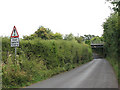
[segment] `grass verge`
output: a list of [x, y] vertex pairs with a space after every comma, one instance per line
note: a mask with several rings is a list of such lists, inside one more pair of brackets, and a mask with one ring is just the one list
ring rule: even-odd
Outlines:
[[106, 57], [108, 58], [106, 58], [112, 66], [115, 72], [119, 85], [120, 85], [120, 78], [119, 80], [120, 76], [120, 70], [117, 68], [119, 68], [118, 65], [118, 61], [113, 58]]

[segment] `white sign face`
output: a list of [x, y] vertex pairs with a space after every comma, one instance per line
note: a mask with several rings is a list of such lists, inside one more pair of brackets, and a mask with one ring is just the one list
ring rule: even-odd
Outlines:
[[19, 38], [11, 38], [11, 47], [19, 47]]

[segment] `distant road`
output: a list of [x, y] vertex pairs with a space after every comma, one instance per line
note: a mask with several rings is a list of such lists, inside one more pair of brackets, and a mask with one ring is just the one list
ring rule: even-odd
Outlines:
[[98, 58], [100, 59], [95, 59], [90, 62], [79, 67], [67, 72], [59, 74], [59, 75], [54, 76], [51, 78], [37, 83], [27, 87], [25, 88], [118, 88], [118, 83], [114, 72], [110, 64], [104, 59], [102, 59]]

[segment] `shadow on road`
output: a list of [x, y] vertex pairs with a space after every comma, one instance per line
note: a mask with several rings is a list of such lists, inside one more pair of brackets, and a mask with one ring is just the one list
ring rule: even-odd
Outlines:
[[93, 53], [93, 59], [99, 59], [104, 57], [96, 53]]

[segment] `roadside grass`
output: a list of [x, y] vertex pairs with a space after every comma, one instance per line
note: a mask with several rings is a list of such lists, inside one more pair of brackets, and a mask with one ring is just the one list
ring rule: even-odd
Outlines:
[[[91, 62], [90, 61], [86, 62], [85, 62], [79, 65], [75, 64], [76, 65], [71, 65], [73, 66], [68, 69], [67, 67], [66, 69], [63, 67], [59, 67], [55, 69], [46, 71], [43, 72], [46, 72], [46, 77], [45, 77], [41, 79], [41, 76], [39, 76], [35, 77], [35, 80], [31, 82], [25, 83], [24, 83], [23, 87], [20, 88], [24, 88], [31, 85], [42, 81], [53, 77], [54, 76], [58, 75], [59, 74], [63, 74], [61, 73], [67, 72], [81, 66], [82, 65], [86, 63]], [[14, 86], [13, 88], [15, 88]], [[43, 73], [42, 72], [42, 74], [43, 74]]]
[[[3, 80], [3, 85], [7, 82], [9, 85], [7, 85], [7, 87], [2, 86], [4, 87], [2, 88], [6, 89], [10, 88], [8, 89], [17, 88], [23, 88], [27, 86], [29, 86], [33, 84], [47, 79], [52, 77], [53, 76], [57, 75], [61, 73], [69, 71], [87, 62], [87, 61], [83, 63], [78, 65], [79, 64], [70, 65], [72, 66], [59, 67], [54, 69], [48, 70], [38, 70], [40, 71], [36, 70], [39, 72], [34, 73], [36, 72], [32, 73], [29, 73], [32, 75], [28, 76], [30, 75], [26, 75], [28, 74], [22, 71], [19, 71], [18, 68], [16, 72], [12, 72], [15, 70], [11, 69], [13, 70], [10, 75], [10, 72], [9, 75], [5, 76], [3, 76], [4, 82]], [[14, 81], [12, 82], [14, 83], [9, 84], [14, 78], [16, 80]], [[12, 67], [17, 68], [15, 67], [19, 68], [19, 65], [15, 66]], [[4, 77], [8, 77], [5, 79], [10, 81], [6, 81], [5, 81]], [[9, 65], [7, 69], [6, 67], [7, 71], [9, 67], [9, 69], [10, 69]], [[15, 83], [18, 82], [20, 83]], [[25, 75], [22, 75], [23, 74]]]
[[117, 68], [119, 68], [118, 65], [118, 61], [113, 58], [108, 57], [106, 58], [112, 66], [115, 72], [119, 85], [120, 85], [120, 78], [119, 80], [120, 76], [120, 70]]

